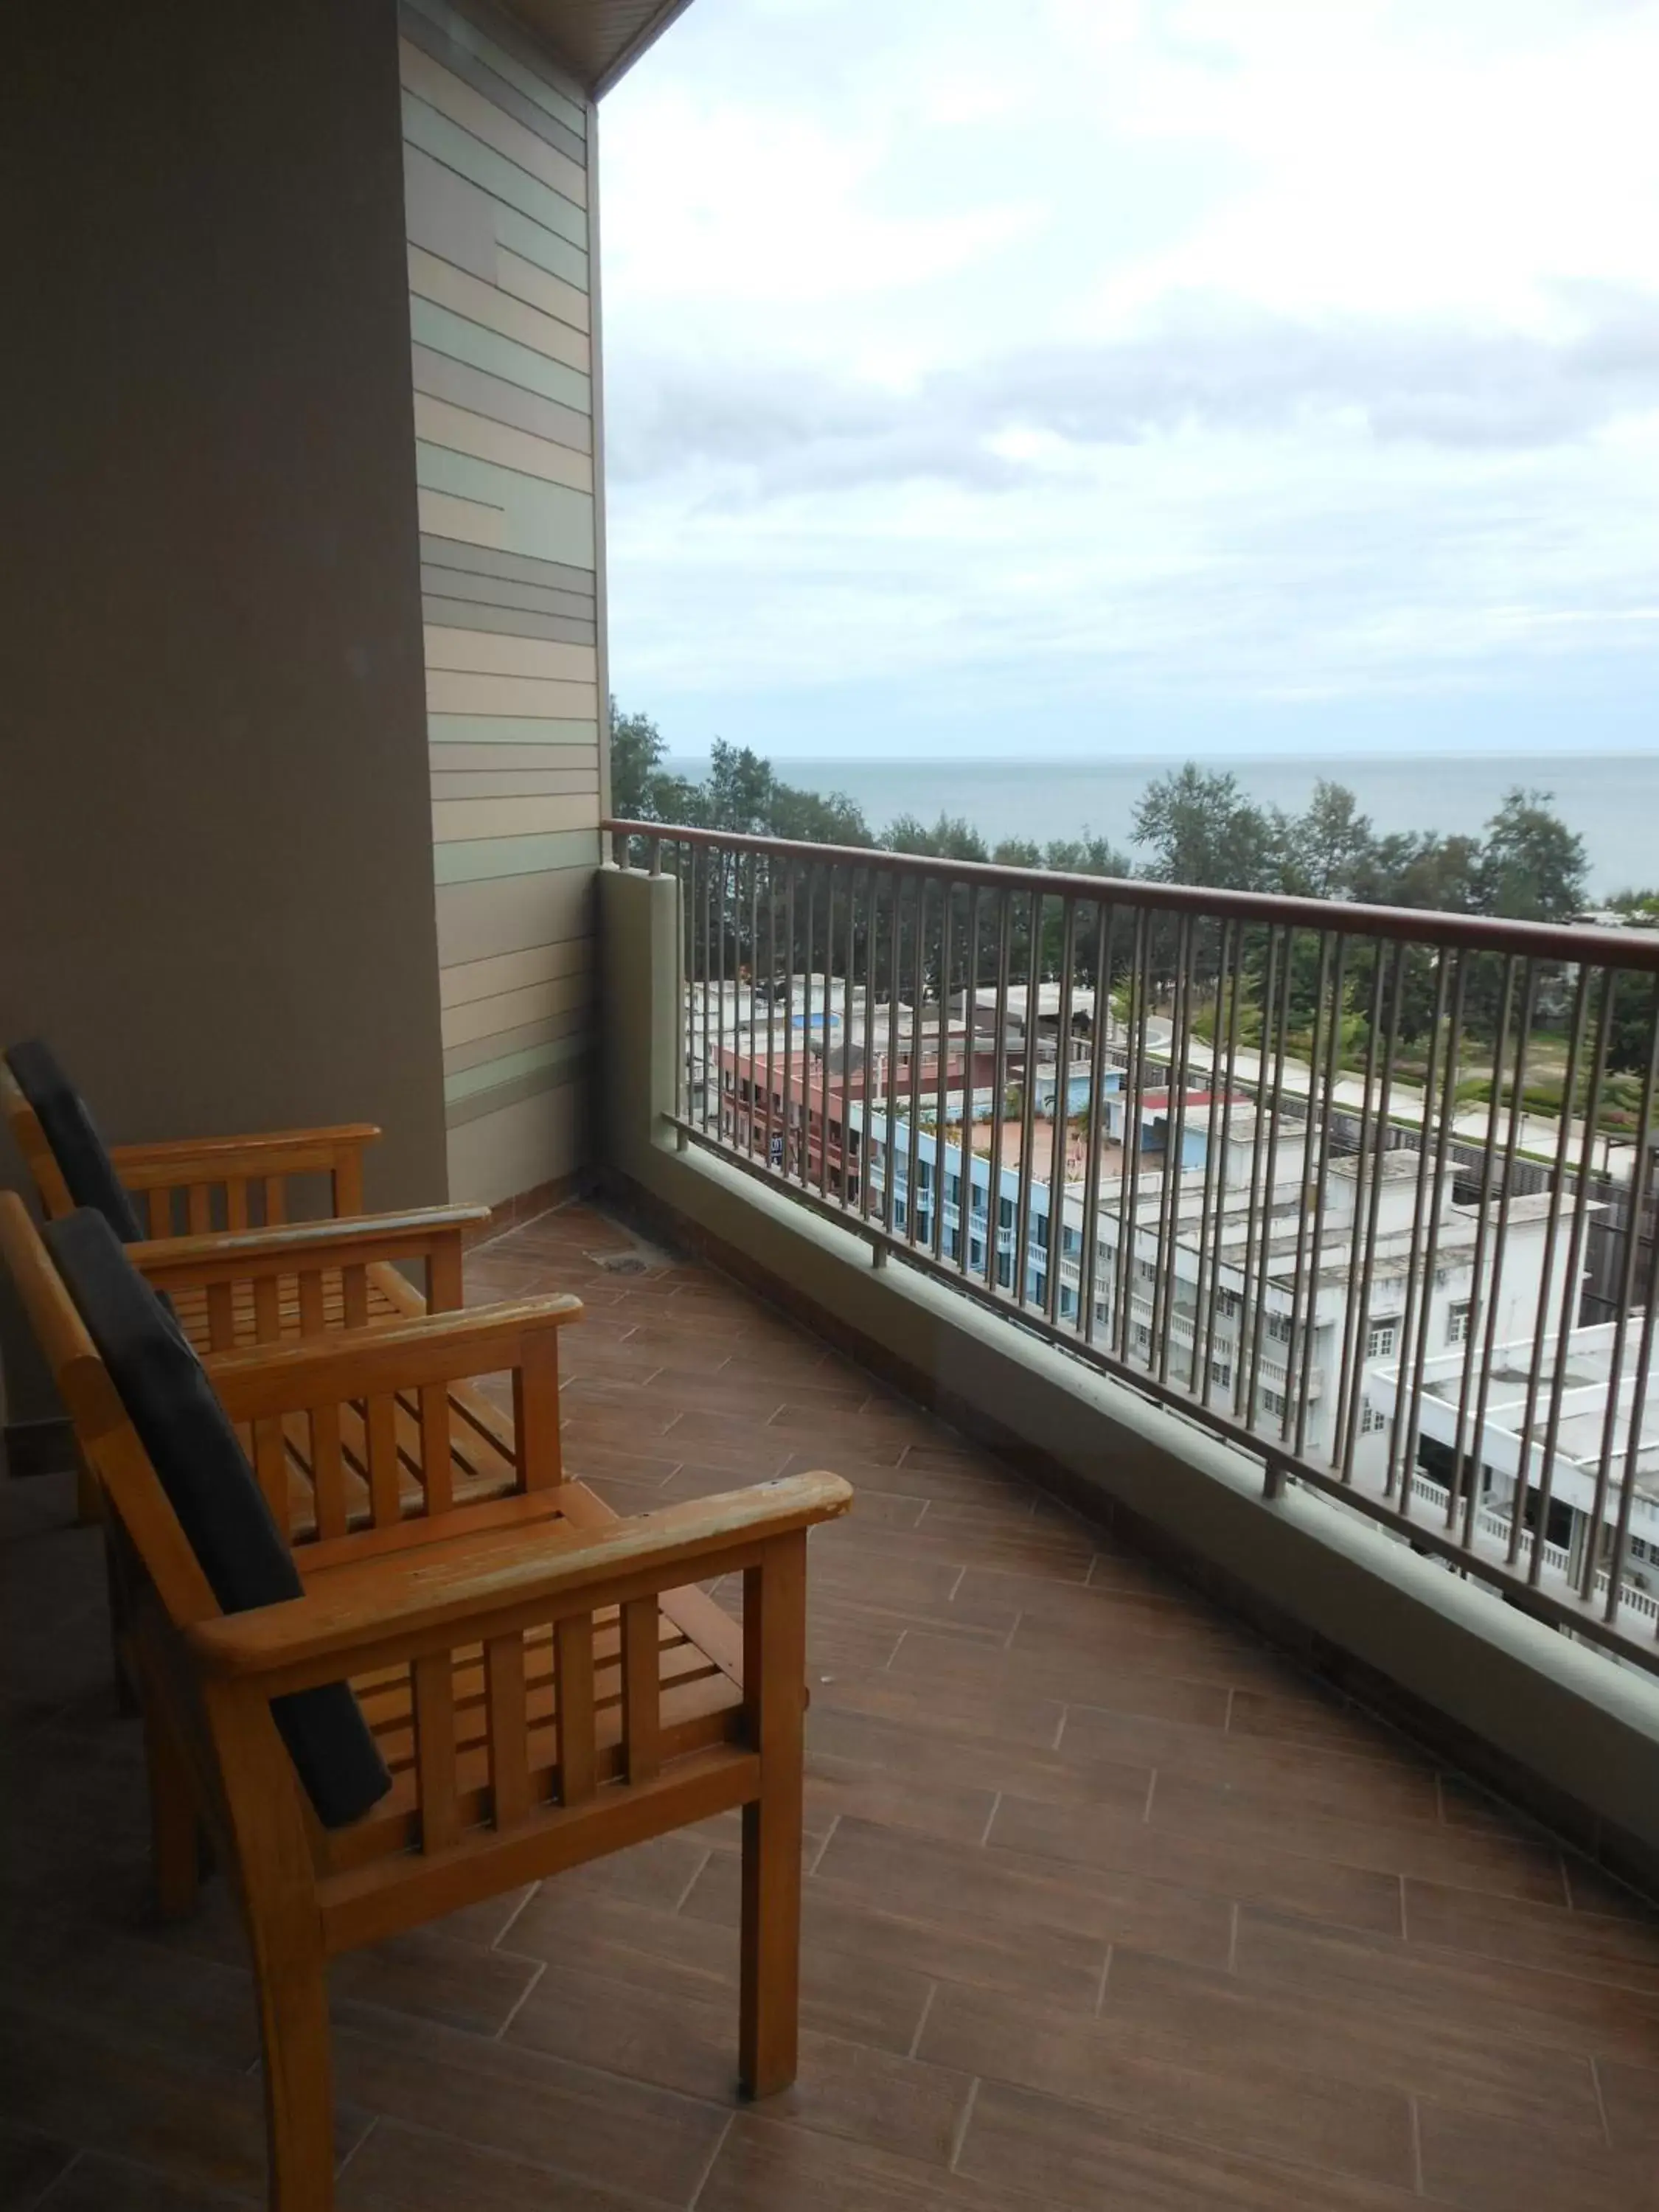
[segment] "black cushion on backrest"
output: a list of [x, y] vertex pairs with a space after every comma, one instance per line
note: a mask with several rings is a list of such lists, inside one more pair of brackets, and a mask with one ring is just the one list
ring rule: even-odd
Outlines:
[[106, 1148], [81, 1095], [73, 1087], [50, 1048], [41, 1040], [29, 1040], [11, 1046], [5, 1053], [6, 1063], [37, 1118], [75, 1206], [96, 1208], [122, 1242], [139, 1242], [146, 1236], [131, 1202], [116, 1175]]
[[[216, 1599], [227, 1613], [298, 1597], [303, 1589], [292, 1557], [234, 1431], [194, 1351], [125, 1255], [101, 1214], [85, 1207], [46, 1228], [48, 1246]], [[360, 1818], [391, 1786], [391, 1780], [350, 1686], [341, 1681], [273, 1699], [272, 1712], [320, 1820], [331, 1828]]]

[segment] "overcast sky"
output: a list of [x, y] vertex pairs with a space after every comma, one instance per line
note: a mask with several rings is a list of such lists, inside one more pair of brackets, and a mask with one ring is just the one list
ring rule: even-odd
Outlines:
[[698, 0], [603, 106], [601, 122], [612, 682], [624, 705], [653, 713], [676, 752], [701, 752], [715, 732], [788, 754], [1264, 752], [1659, 745], [1659, 0]]

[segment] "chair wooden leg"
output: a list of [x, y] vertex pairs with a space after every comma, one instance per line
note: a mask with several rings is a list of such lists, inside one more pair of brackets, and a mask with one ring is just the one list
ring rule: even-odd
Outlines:
[[269, 2212], [330, 2212], [334, 2202], [331, 2070], [325, 1963], [313, 1915], [308, 1940], [293, 1914], [283, 1914], [287, 1928], [272, 1925], [252, 1935], [262, 2035], [269, 2174]]
[[739, 2050], [741, 2086], [750, 2097], [763, 2098], [791, 2085], [797, 2075], [803, 1821], [805, 1545], [805, 1534], [769, 1552], [765, 1565], [746, 1573], [744, 1596], [744, 1680], [752, 1740], [762, 1753], [762, 1795], [743, 1809]]
[[182, 1755], [165, 1722], [152, 1710], [144, 1716], [145, 1744], [150, 1802], [153, 1870], [158, 1910], [163, 1920], [174, 1921], [190, 1917], [198, 1901], [202, 1856], [200, 1829], [190, 1776]]
[[207, 1692], [206, 1717], [217, 1751], [236, 1859], [260, 2016], [267, 2132], [270, 2212], [331, 2212], [334, 2203], [331, 2071], [325, 1956], [311, 1853], [293, 1775], [264, 1698], [213, 1685]]

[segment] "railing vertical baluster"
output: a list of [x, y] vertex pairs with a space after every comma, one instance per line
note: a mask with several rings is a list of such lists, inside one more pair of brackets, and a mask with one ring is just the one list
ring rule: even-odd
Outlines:
[[1141, 1099], [1145, 1084], [1145, 1038], [1147, 1018], [1147, 973], [1150, 931], [1146, 908], [1136, 907], [1133, 951], [1127, 1000], [1127, 1016], [1123, 1118], [1122, 1176], [1120, 1182], [1121, 1212], [1118, 1246], [1118, 1291], [1115, 1328], [1117, 1356], [1127, 1362], [1132, 1340], [1133, 1309], [1139, 1263], [1138, 1245]]
[[975, 883], [969, 894], [969, 916], [963, 966], [963, 1109], [959, 1126], [957, 1217], [957, 1271], [964, 1278], [969, 1273], [972, 1221], [972, 1176], [975, 1082], [981, 933], [982, 915], [981, 887]]
[[702, 941], [701, 1012], [702, 1067], [702, 1127], [707, 1135], [710, 1119], [710, 981], [712, 968], [711, 920], [712, 909], [711, 888], [714, 848], [707, 848], [702, 854], [701, 915]]
[[883, 873], [872, 866], [868, 873], [869, 905], [866, 929], [860, 1084], [860, 1218], [866, 1224], [872, 1218], [871, 1167], [873, 1145], [872, 1130], [876, 1078], [876, 999], [878, 975], [878, 943]]
[[818, 1197], [827, 1201], [830, 1133], [830, 1103], [832, 1013], [832, 982], [835, 961], [835, 926], [837, 870], [832, 862], [826, 871], [823, 940], [822, 1032], [819, 1042]]
[[[1377, 1265], [1382, 1194], [1390, 1150], [1392, 1079], [1397, 1053], [1405, 946], [1396, 944], [1386, 948], [1391, 987], [1387, 994], [1387, 1042], [1383, 1051], [1374, 1140], [1374, 1170], [1369, 1193], [1364, 1257], [1359, 1279], [1355, 1334], [1356, 1350], [1352, 1386], [1346, 1406], [1343, 1466], [1352, 1468], [1364, 1399], [1364, 1364], [1369, 1353], [1371, 1294]], [[1351, 1287], [1350, 1304], [1355, 1304]]]
[[785, 891], [785, 957], [781, 1091], [779, 1109], [782, 1125], [781, 1173], [787, 1182], [792, 1173], [792, 1152], [797, 1151], [794, 1102], [793, 1048], [796, 997], [796, 894], [797, 865], [792, 854], [787, 864]]
[[1191, 1051], [1192, 972], [1197, 930], [1192, 916], [1183, 915], [1177, 935], [1176, 985], [1173, 1001], [1164, 1188], [1160, 1194], [1158, 1275], [1154, 1289], [1154, 1341], [1158, 1355], [1157, 1371], [1160, 1382], [1169, 1382], [1170, 1343], [1176, 1311], [1180, 1241], [1180, 1203], [1186, 1128], [1186, 1110]]
[[1022, 1309], [1028, 1304], [1036, 1119], [1035, 1110], [1038, 1072], [1038, 1040], [1042, 935], [1045, 924], [1046, 901], [1034, 888], [1027, 898], [1028, 943], [1019, 1152], [1014, 1231], [1013, 1291], [1016, 1304]]
[[1006, 1046], [1012, 901], [1015, 894], [1005, 887], [999, 894], [995, 994], [994, 1075], [986, 1216], [986, 1276], [988, 1291], [1000, 1288], [1000, 1190], [1003, 1126], [1007, 1072]]
[[1210, 1105], [1204, 1152], [1204, 1170], [1195, 1239], [1197, 1261], [1192, 1326], [1191, 1387], [1203, 1405], [1208, 1403], [1212, 1377], [1222, 1219], [1224, 1211], [1224, 1186], [1218, 1186], [1221, 1148], [1218, 1125], [1224, 1126], [1229, 1112], [1227, 1095], [1218, 1081], [1221, 995], [1231, 952], [1233, 926], [1230, 920], [1222, 921], [1217, 947], [1216, 991], [1210, 1048]]
[[[884, 1094], [884, 1226], [890, 1237], [896, 1232], [897, 1164], [896, 1118], [899, 1085], [899, 982], [902, 969], [902, 924], [904, 875], [900, 870], [893, 872], [888, 975], [888, 1050]], [[913, 1194], [907, 1191], [907, 1208], [913, 1200]]]
[[[1529, 957], [1523, 966], [1521, 1015], [1516, 1035], [1516, 1058], [1505, 1138], [1502, 1183], [1498, 1196], [1498, 1216], [1492, 1239], [1492, 1278], [1485, 1327], [1474, 1420], [1476, 1444], [1485, 1438], [1490, 1388], [1493, 1374], [1511, 1201], [1514, 1194], [1515, 1170], [1524, 1112], [1525, 1065], [1535, 1006], [1537, 963]], [[1518, 1557], [1522, 1536], [1524, 1489], [1518, 1486], [1505, 1557], [1511, 1565]], [[1473, 1522], [1475, 1499], [1479, 1493], [1479, 1463], [1471, 1474], [1469, 1522]], [[1499, 1036], [1493, 1103], [1496, 1107], [1505, 1040]], [[1473, 1532], [1466, 1530], [1466, 1544]]]
[[[1610, 1040], [1614, 991], [1612, 970], [1603, 970], [1602, 995], [1585, 1112], [1565, 1278], [1560, 1296], [1560, 1315], [1542, 1454], [1537, 1514], [1537, 1531], [1529, 1578], [1534, 1588], [1540, 1582], [1553, 1495], [1554, 1457], [1559, 1439], [1572, 1334], [1578, 1323], [1581, 1301], [1581, 1270], [1593, 1167], [1595, 1132]], [[1573, 1102], [1577, 1094], [1576, 1054], [1572, 1054], [1565, 1077], [1560, 1119], [1562, 1155], [1567, 1149]], [[1551, 1294], [1553, 1248], [1547, 1243], [1539, 1328], [1541, 1336]], [[1593, 1522], [1586, 1538], [1593, 1552], [1598, 1532]], [[1579, 969], [1588, 997], [1589, 966]], [[1565, 1178], [1558, 1167], [1558, 1183]]]
[[915, 883], [915, 907], [912, 953], [912, 1003], [909, 1055], [907, 1238], [913, 1249], [916, 1244], [921, 1198], [921, 1126], [922, 1048], [922, 1024], [925, 1000], [927, 898], [927, 878], [918, 871]]
[[1059, 1006], [1057, 1011], [1055, 1091], [1051, 1127], [1047, 1273], [1047, 1318], [1051, 1328], [1058, 1326], [1062, 1305], [1062, 1279], [1065, 1254], [1066, 1194], [1068, 1189], [1073, 981], [1076, 954], [1077, 902], [1068, 895], [1062, 902]]
[[1355, 1379], [1363, 1363], [1364, 1340], [1358, 1328], [1361, 1304], [1367, 1300], [1367, 1261], [1362, 1258], [1361, 1244], [1370, 1183], [1372, 1114], [1376, 1086], [1377, 1042], [1382, 1024], [1387, 946], [1382, 941], [1372, 939], [1372, 978], [1358, 1141], [1354, 1154], [1354, 1192], [1348, 1267], [1348, 1293], [1344, 1311], [1342, 1352], [1332, 1433], [1332, 1458], [1345, 1484], [1352, 1480], [1348, 1413], [1351, 1397], [1358, 1392]]
[[935, 1116], [933, 1139], [933, 1257], [937, 1263], [944, 1261], [945, 1210], [948, 1193], [947, 1149], [950, 1048], [950, 1015], [952, 957], [952, 907], [956, 888], [948, 874], [940, 880], [940, 937], [935, 1079]]
[[[1580, 1595], [1588, 1601], [1594, 1595], [1597, 1554], [1601, 1548], [1601, 1530], [1607, 1507], [1630, 1316], [1635, 1294], [1643, 1219], [1649, 1198], [1654, 1146], [1650, 1140], [1656, 1090], [1659, 1081], [1659, 980], [1650, 992], [1646, 1063], [1629, 1190], [1626, 1238], [1608, 1370], [1607, 1390], [1591, 1516], [1591, 1532], [1579, 1581]], [[1622, 1554], [1616, 1535], [1610, 1550], [1607, 1620], [1616, 1619]], [[1617, 1518], [1628, 1529], [1629, 1502], [1627, 1485], [1621, 1486]], [[1641, 1400], [1639, 1393], [1634, 1402], [1639, 1438]], [[1650, 1291], [1648, 1304], [1650, 1316], [1655, 1301]]]
[[1115, 925], [1115, 908], [1103, 901], [1097, 906], [1094, 1006], [1091, 1018], [1087, 1135], [1082, 1244], [1079, 1255], [1079, 1322], [1085, 1346], [1092, 1347], [1097, 1323], [1095, 1310], [1100, 1237], [1100, 1182], [1104, 1128], [1104, 1077], [1109, 1018], [1109, 981]]
[[[1294, 1407], [1293, 1448], [1298, 1455], [1304, 1450], [1309, 1419], [1312, 1362], [1298, 1354], [1304, 1334], [1304, 1295], [1316, 1310], [1320, 1243], [1314, 1232], [1308, 1193], [1314, 1176], [1313, 1145], [1321, 1125], [1316, 1121], [1317, 1085], [1328, 1030], [1340, 1032], [1340, 1003], [1328, 1006], [1331, 997], [1333, 942], [1328, 932], [1319, 936], [1317, 970], [1307, 1060], [1308, 1093], [1300, 1151], [1299, 1194], [1288, 1316], [1283, 1317], [1285, 1358], [1285, 1393], [1287, 1407]], [[1328, 1094], [1325, 1122], [1328, 1125]]]
[[1644, 1420], [1651, 1370], [1656, 1321], [1659, 1316], [1659, 1233], [1651, 1239], [1649, 1273], [1627, 1430], [1623, 1474], [1620, 1482], [1618, 1516], [1607, 1568], [1608, 1588], [1602, 1616], [1609, 1624], [1615, 1620], [1620, 1601], [1631, 1534], [1630, 1526], [1636, 1492], [1639, 1456], [1643, 1448]]
[[[1446, 1010], [1446, 963], [1437, 963], [1436, 991], [1419, 1112], [1410, 1239], [1406, 1255], [1404, 1301], [1394, 1346], [1398, 1357], [1397, 1374], [1403, 1379], [1408, 1348], [1416, 1340], [1419, 1306], [1428, 1309], [1438, 1244], [1438, 1215], [1430, 1212], [1432, 1182], [1430, 1138], [1431, 1111]], [[1402, 1432], [1403, 1393], [1396, 1389], [1395, 1410], [1385, 1431], [1383, 1495], [1392, 1499], [1400, 1483], [1408, 1511], [1411, 1485], [1410, 1463], [1400, 1464], [1397, 1449]], [[1403, 1000], [1411, 948], [1401, 945], [1395, 964], [1395, 998]]]
[[849, 866], [847, 872], [847, 931], [842, 1018], [838, 1194], [843, 1210], [848, 1206], [848, 1177], [851, 1171], [850, 1059], [854, 1005], [855, 951], [860, 871]]
[[[1251, 1156], [1246, 1242], [1239, 1319], [1239, 1355], [1235, 1370], [1235, 1406], [1247, 1431], [1254, 1431], [1261, 1356], [1262, 1285], [1267, 1266], [1279, 1114], [1282, 1102], [1283, 1052], [1274, 1053], [1271, 1103], [1262, 1115], [1262, 1103], [1268, 1094], [1268, 1058], [1276, 1006], [1280, 995], [1280, 932], [1272, 926], [1267, 932], [1257, 1073], [1258, 1122]], [[1284, 968], [1290, 967], [1289, 930], [1285, 933]]]
[[[1469, 1309], [1466, 1317], [1462, 1362], [1446, 1512], [1448, 1533], [1455, 1528], [1465, 1486], [1464, 1453], [1476, 1376], [1475, 1350], [1484, 1327], [1486, 1307], [1486, 1264], [1498, 1129], [1498, 1087], [1494, 1081], [1488, 1103], [1477, 1194], [1476, 1233], [1472, 1262]], [[1498, 1036], [1505, 1037], [1513, 1009], [1516, 963], [1512, 957], [1504, 960], [1498, 1022]], [[1466, 1548], [1472, 1545], [1480, 1486], [1474, 1469], [1469, 1469], [1462, 1539]], [[1479, 1437], [1474, 1440], [1479, 1465]]]
[[[1461, 951], [1455, 956], [1443, 953], [1438, 957], [1434, 1039], [1437, 1039], [1444, 1024], [1444, 1062], [1439, 1115], [1435, 1132], [1433, 1177], [1426, 1247], [1414, 1231], [1413, 1246], [1413, 1284], [1420, 1274], [1420, 1294], [1415, 1321], [1409, 1399], [1397, 1390], [1395, 1419], [1389, 1437], [1389, 1492], [1392, 1495], [1397, 1457], [1401, 1511], [1411, 1517], [1433, 1298], [1439, 1264], [1439, 1233], [1445, 1214], [1445, 1188], [1461, 1056], [1467, 964]], [[1427, 1158], [1430, 1118], [1434, 1091], [1435, 1061], [1432, 1049], [1423, 1091], [1423, 1154]], [[1407, 1346], [1413, 1335], [1408, 1297], [1407, 1320], [1401, 1330], [1400, 1372], [1403, 1382]], [[1455, 969], [1450, 986], [1449, 1014], [1447, 971], [1455, 958]]]

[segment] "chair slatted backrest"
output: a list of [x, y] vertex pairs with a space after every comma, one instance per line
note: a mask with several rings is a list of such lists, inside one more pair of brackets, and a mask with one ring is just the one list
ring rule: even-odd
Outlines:
[[[0, 1238], [37, 1332], [65, 1394], [82, 1445], [173, 1630], [213, 1615], [296, 1598], [303, 1589], [282, 1522], [270, 1510], [198, 1358], [153, 1291], [136, 1273], [101, 1214], [79, 1208], [38, 1237], [15, 1196], [0, 1194]], [[272, 1713], [307, 1793], [325, 1826], [355, 1821], [391, 1784], [350, 1686], [342, 1681], [277, 1700]]]

